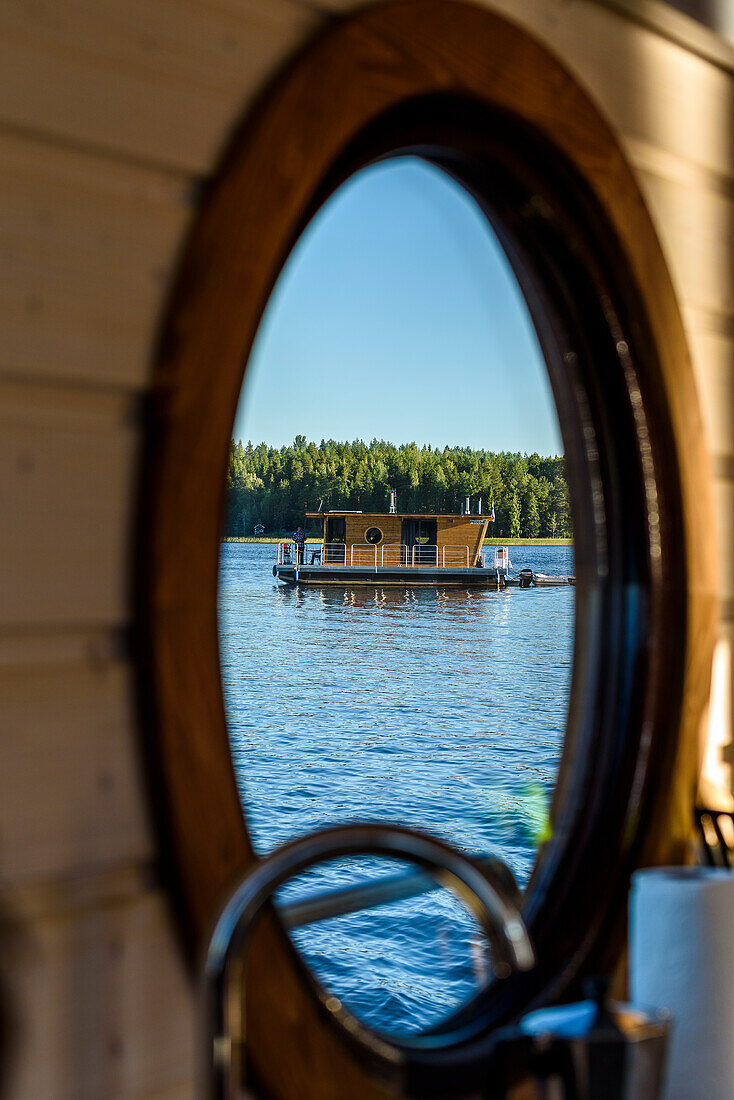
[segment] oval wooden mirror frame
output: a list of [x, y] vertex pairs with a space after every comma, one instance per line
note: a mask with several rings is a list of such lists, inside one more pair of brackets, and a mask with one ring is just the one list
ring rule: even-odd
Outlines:
[[[699, 757], [698, 724], [705, 705], [716, 621], [713, 549], [711, 492], [701, 422], [684, 333], [666, 265], [644, 202], [615, 135], [581, 87], [544, 46], [503, 18], [454, 0], [398, 0], [338, 22], [300, 54], [246, 119], [205, 198], [187, 244], [163, 329], [157, 362], [142, 493], [138, 574], [141, 674], [149, 774], [162, 837], [163, 865], [192, 959], [233, 881], [254, 859], [235, 783], [221, 689], [217, 628], [218, 557], [229, 441], [248, 356], [273, 285], [291, 249], [315, 210], [350, 173], [380, 157], [406, 151], [421, 154], [458, 178], [485, 207], [520, 278], [545, 351], [565, 436], [580, 573], [570, 731], [604, 724], [605, 704], [626, 727], [625, 737], [607, 732], [596, 755], [578, 740], [563, 752], [585, 758], [585, 801], [562, 766], [555, 808], [557, 838], [540, 857], [529, 913], [545, 964], [534, 978], [463, 1012], [446, 1032], [446, 1042], [481, 1034], [532, 1003], [568, 993], [584, 970], [613, 967], [622, 943], [627, 883], [635, 865], [681, 859], [690, 828]], [[265, 924], [253, 955], [247, 1010], [252, 1078], [269, 1097], [377, 1097], [385, 1094], [374, 1076], [380, 1060], [356, 1045], [321, 1010], [302, 964], [276, 921]], [[624, 714], [600, 690], [604, 660], [626, 692]], [[584, 338], [596, 323], [599, 345], [589, 344], [584, 375]], [[601, 356], [594, 379], [589, 367], [591, 349]], [[585, 314], [579, 317], [585, 282], [590, 289]], [[554, 201], [565, 188], [568, 213]]]

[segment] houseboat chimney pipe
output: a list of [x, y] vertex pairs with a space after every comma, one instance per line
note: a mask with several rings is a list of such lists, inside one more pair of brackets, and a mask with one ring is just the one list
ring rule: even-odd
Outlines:
[[390, 499], [389, 514], [396, 514], [396, 493], [394, 489], [390, 489]]
[[465, 499], [465, 514], [468, 515], [470, 514], [470, 497], [468, 494]]
[[482, 499], [483, 498], [479, 497], [478, 502], [478, 509], [477, 514], [481, 516], [482, 514]]

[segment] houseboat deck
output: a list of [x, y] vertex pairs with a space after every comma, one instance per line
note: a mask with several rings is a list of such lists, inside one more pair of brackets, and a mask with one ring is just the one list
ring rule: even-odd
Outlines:
[[504, 587], [507, 577], [489, 568], [479, 567], [469, 568], [417, 566], [366, 566], [306, 564], [293, 563], [274, 566], [274, 573], [284, 582], [293, 584], [392, 585], [451, 585]]

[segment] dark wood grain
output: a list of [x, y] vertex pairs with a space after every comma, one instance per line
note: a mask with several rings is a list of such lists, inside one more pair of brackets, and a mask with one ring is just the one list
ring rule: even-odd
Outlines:
[[[664, 421], [673, 449], [655, 471], [683, 510], [680, 554], [697, 567], [685, 571], [683, 595], [672, 601], [676, 639], [682, 638], [682, 704], [667, 721], [668, 755], [644, 782], [654, 783], [634, 861], [679, 858], [689, 835], [699, 753], [699, 721], [706, 701], [715, 623], [715, 582], [710, 485], [701, 423], [684, 332], [665, 262], [637, 184], [616, 138], [601, 114], [560, 62], [526, 32], [484, 10], [448, 0], [406, 0], [369, 9], [332, 27], [294, 61], [243, 123], [206, 197], [185, 248], [160, 341], [143, 479], [139, 558], [140, 632], [146, 659], [141, 670], [147, 749], [167, 871], [186, 942], [194, 959], [228, 887], [254, 858], [238, 798], [228, 742], [219, 671], [217, 632], [217, 572], [228, 446], [246, 364], [265, 304], [285, 258], [316, 207], [338, 183], [340, 162], [359, 167], [359, 137], [396, 109], [430, 96], [452, 96], [479, 105], [540, 136], [577, 175], [602, 211], [634, 283], [655, 350], [653, 424]], [[262, 1095], [281, 1098], [384, 1096], [343, 1038], [324, 1021], [283, 932], [271, 921], [254, 945], [247, 1010], [250, 1056]], [[574, 951], [590, 956], [620, 917], [618, 892], [585, 938], [578, 932]], [[641, 720], [652, 731], [665, 711], [664, 678], [653, 666]], [[662, 579], [652, 593], [656, 638], [664, 637], [669, 592]], [[441, 138], [461, 154], [459, 129], [454, 138]], [[588, 505], [577, 501], [577, 519]]]

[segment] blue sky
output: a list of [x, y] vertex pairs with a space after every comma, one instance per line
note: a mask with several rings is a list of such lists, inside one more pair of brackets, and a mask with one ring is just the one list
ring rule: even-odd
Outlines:
[[443, 172], [414, 158], [400, 158], [363, 170], [346, 183], [317, 214], [290, 255], [268, 304], [250, 359], [234, 430], [234, 438], [282, 446], [301, 432], [309, 439], [383, 439], [399, 444], [403, 442], [557, 454], [562, 450], [556, 413], [543, 360], [519, 286], [488, 223], [469, 196]]

